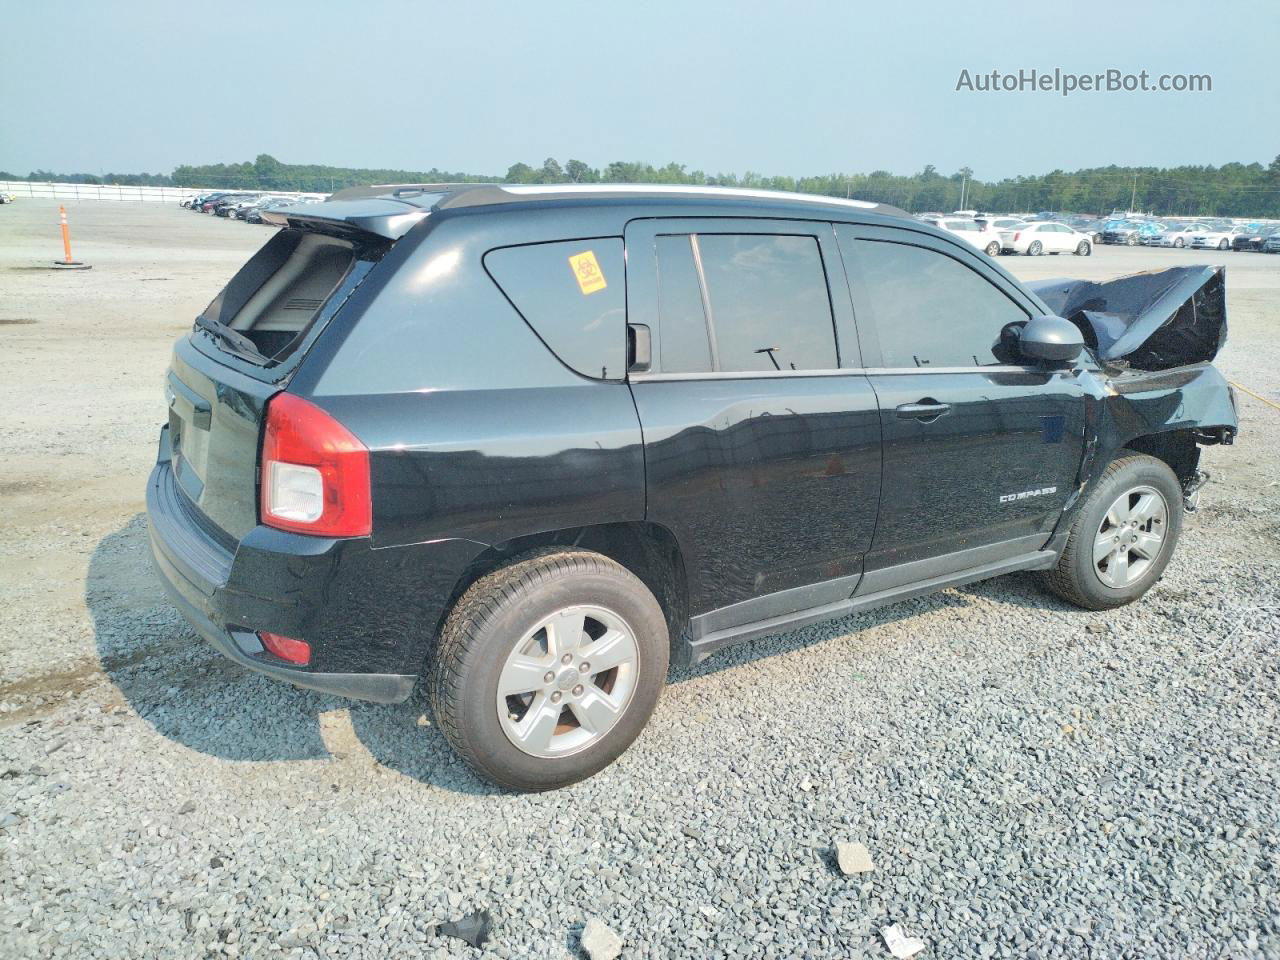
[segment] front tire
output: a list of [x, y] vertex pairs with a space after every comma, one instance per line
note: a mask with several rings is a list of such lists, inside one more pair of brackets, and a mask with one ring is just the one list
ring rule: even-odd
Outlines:
[[1228, 249], [1229, 245], [1228, 241], [1224, 239], [1221, 239], [1218, 245], [1218, 248], [1220, 251]]
[[1055, 568], [1042, 575], [1046, 587], [1063, 599], [1089, 610], [1111, 609], [1135, 601], [1157, 582], [1168, 565], [1180, 533], [1183, 513], [1182, 490], [1175, 474], [1164, 462], [1143, 454], [1126, 454], [1109, 464], [1071, 524], [1066, 545]]
[[1078, 256], [1086, 257], [1091, 255], [1091, 246], [1089, 242], [1082, 240], [1078, 245], [1074, 253]]
[[446, 621], [429, 673], [431, 705], [437, 722], [449, 743], [478, 773], [501, 786], [518, 791], [540, 791], [562, 787], [587, 778], [612, 763], [636, 738], [653, 712], [665, 681], [669, 656], [669, 630], [659, 602], [635, 575], [607, 557], [584, 550], [540, 554], [498, 570], [478, 580], [458, 601]]
[[1185, 243], [1182, 237], [1177, 237], [1173, 242], [1173, 247], [1180, 249], [1184, 247]]
[[993, 257], [997, 256], [1000, 252], [1000, 245], [993, 241], [986, 246], [985, 252], [988, 256]]

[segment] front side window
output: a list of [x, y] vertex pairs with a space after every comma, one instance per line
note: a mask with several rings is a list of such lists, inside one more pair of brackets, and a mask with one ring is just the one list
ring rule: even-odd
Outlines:
[[1029, 320], [1028, 314], [985, 277], [952, 257], [934, 250], [898, 242], [856, 239], [840, 234], [840, 247], [857, 292], [855, 310], [859, 325], [872, 324], [881, 349], [881, 366], [890, 368], [987, 366], [1002, 362], [994, 351], [1003, 327], [1012, 322]]
[[838, 365], [831, 308], [818, 241], [814, 237], [761, 234], [687, 234], [657, 237], [660, 358], [663, 372], [726, 372], [739, 373], [836, 369]]

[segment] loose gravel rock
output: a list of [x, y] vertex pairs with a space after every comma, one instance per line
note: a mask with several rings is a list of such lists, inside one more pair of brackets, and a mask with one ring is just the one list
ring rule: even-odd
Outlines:
[[[1141, 603], [1100, 615], [1069, 608], [1041, 592], [1031, 576], [1010, 576], [734, 648], [689, 671], [675, 671], [649, 728], [617, 764], [582, 785], [536, 797], [502, 794], [476, 778], [447, 749], [420, 697], [398, 706], [354, 703], [292, 688], [243, 671], [203, 645], [165, 601], [149, 569], [141, 495], [163, 409], [159, 389], [170, 341], [218, 286], [203, 256], [229, 273], [269, 231], [167, 208], [77, 204], [72, 210], [92, 270], [80, 275], [4, 272], [6, 308], [38, 323], [0, 328], [0, 349], [10, 362], [0, 380], [0, 510], [11, 533], [0, 544], [0, 664], [0, 957], [449, 957], [568, 958], [580, 955], [579, 931], [594, 916], [621, 936], [625, 957], [886, 957], [880, 929], [900, 922], [938, 957], [1254, 958], [1280, 956], [1280, 522], [1280, 414], [1241, 394], [1242, 433], [1236, 447], [1207, 449], [1204, 464], [1215, 475], [1164, 579]], [[1231, 378], [1280, 401], [1280, 256], [1230, 255], [1231, 342], [1220, 363]], [[1023, 257], [1001, 262], [1015, 270], [1113, 275], [1198, 258], [1180, 251], [1105, 249], [1085, 261]], [[0, 271], [36, 253], [51, 207], [6, 206]], [[831, 865], [833, 838], [856, 838], [875, 852], [876, 872], [845, 879]], [[440, 933], [440, 924], [489, 909], [492, 937], [480, 950]]]
[[581, 945], [590, 960], [615, 960], [622, 952], [623, 942], [616, 933], [598, 918], [592, 917], [586, 924], [581, 937]]
[[874, 871], [875, 867], [869, 852], [863, 844], [851, 842], [840, 842], [836, 844], [837, 860], [840, 871], [847, 876]]

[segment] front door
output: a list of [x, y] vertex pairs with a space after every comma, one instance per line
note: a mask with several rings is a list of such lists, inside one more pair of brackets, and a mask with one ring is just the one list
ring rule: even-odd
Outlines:
[[864, 593], [999, 562], [1043, 548], [1074, 489], [1084, 444], [1084, 396], [1078, 370], [1052, 370], [1028, 364], [999, 346], [1002, 328], [1028, 320], [1036, 306], [998, 272], [957, 245], [906, 229], [838, 226], [837, 231], [849, 276], [868, 377], [877, 395], [884, 438], [884, 490], [876, 533], [867, 557]]
[[650, 328], [652, 368], [629, 376], [645, 441], [647, 519], [672, 531], [680, 545], [688, 578], [694, 637], [850, 597], [858, 582], [873, 533], [880, 490], [881, 426], [875, 394], [861, 371], [847, 290], [831, 224], [795, 221], [718, 219], [636, 221], [627, 229], [628, 321]]

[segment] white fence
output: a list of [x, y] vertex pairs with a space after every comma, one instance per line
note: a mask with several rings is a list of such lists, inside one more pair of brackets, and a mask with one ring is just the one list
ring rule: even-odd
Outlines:
[[0, 181], [0, 192], [13, 194], [20, 198], [40, 198], [66, 200], [98, 200], [168, 202], [177, 203], [183, 199], [204, 191], [188, 188], [109, 185], [68, 183], [14, 181]]
[[[68, 200], [95, 200], [161, 202], [176, 203], [193, 196], [210, 193], [216, 188], [136, 186], [43, 182], [13, 181], [0, 181], [0, 193], [13, 194], [20, 198], [38, 198]], [[273, 195], [298, 195], [288, 191], [271, 191]]]

